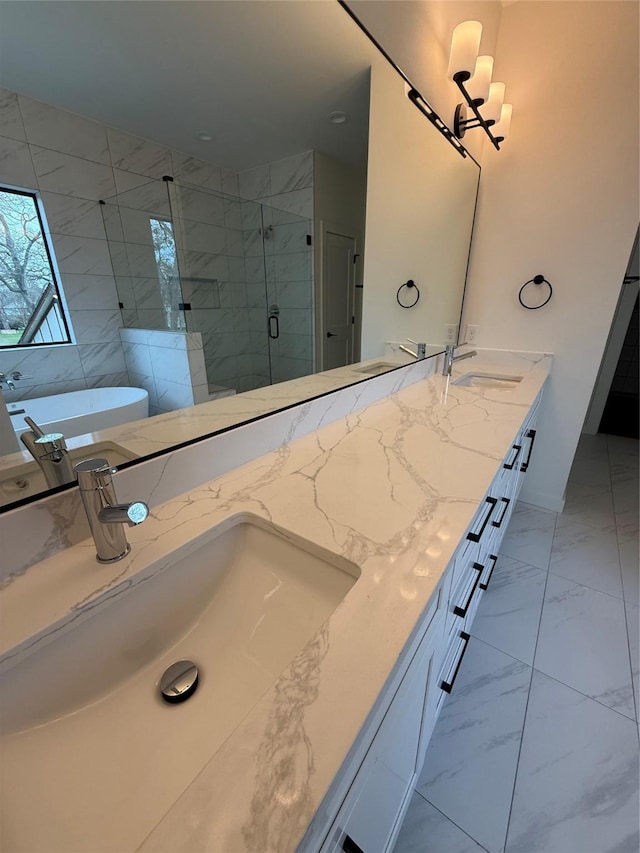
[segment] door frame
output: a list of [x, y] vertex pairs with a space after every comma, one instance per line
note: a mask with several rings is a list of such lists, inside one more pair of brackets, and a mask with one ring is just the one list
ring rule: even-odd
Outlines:
[[[316, 271], [314, 293], [314, 310], [315, 320], [314, 324], [315, 336], [315, 371], [320, 372], [324, 370], [323, 343], [326, 332], [326, 325], [324, 316], [323, 303], [325, 288], [325, 270], [324, 255], [328, 232], [334, 233], [353, 241], [355, 256], [359, 251], [357, 237], [352, 233], [352, 229], [330, 220], [320, 219], [319, 244], [316, 259]], [[349, 302], [352, 312], [355, 317], [356, 299], [355, 301], [356, 265], [354, 262], [351, 272]], [[354, 356], [356, 351], [354, 335], [356, 324], [351, 323], [351, 349]]]

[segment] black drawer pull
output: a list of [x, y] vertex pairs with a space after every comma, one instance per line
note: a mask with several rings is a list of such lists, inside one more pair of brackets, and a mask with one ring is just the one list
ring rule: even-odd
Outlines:
[[469, 607], [479, 583], [481, 575], [484, 569], [484, 566], [474, 561], [472, 568], [478, 572], [478, 573], [468, 595], [467, 600], [463, 606], [458, 605], [454, 606], [453, 610], [454, 614], [463, 618], [466, 616]]
[[533, 447], [536, 435], [536, 429], [531, 429], [526, 433], [526, 437], [530, 439], [530, 443], [526, 460], [522, 464], [520, 468], [520, 472], [526, 472], [528, 468], [530, 461]]
[[461, 631], [459, 636], [464, 640], [464, 645], [452, 677], [450, 681], [443, 680], [440, 685], [442, 690], [447, 693], [451, 693], [457, 677], [460, 667], [470, 639], [470, 634]]
[[349, 835], [345, 835], [345, 837], [342, 844], [342, 848], [345, 853], [365, 853], [362, 849]]
[[478, 532], [469, 532], [467, 535], [467, 539], [474, 542], [479, 542], [489, 520], [497, 504], [498, 500], [492, 497], [488, 497], [484, 500], [490, 505], [487, 513]]
[[509, 470], [513, 469], [517, 461], [519, 455], [522, 449], [522, 445], [512, 444], [512, 449], [516, 451], [516, 452], [513, 458], [510, 462], [506, 462], [503, 464], [503, 468]]
[[480, 589], [487, 590], [489, 584], [497, 561], [497, 556], [492, 554], [491, 554], [489, 558], [491, 562], [492, 561], [490, 569], [486, 578], [483, 582], [480, 583]]
[[499, 520], [493, 520], [492, 525], [497, 528], [500, 528], [505, 518], [511, 499], [502, 497], [504, 498], [499, 499], [504, 503], [504, 508], [501, 516]]

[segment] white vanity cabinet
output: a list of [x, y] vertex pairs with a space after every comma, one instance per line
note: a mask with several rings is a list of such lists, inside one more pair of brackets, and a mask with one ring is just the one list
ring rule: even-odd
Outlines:
[[436, 605], [429, 608], [425, 622], [429, 625], [412, 655], [407, 669], [376, 732], [322, 848], [322, 853], [335, 853], [340, 850], [352, 853], [390, 850], [397, 835], [432, 732], [431, 716], [424, 711], [433, 706], [432, 696], [437, 690], [437, 654], [442, 642], [444, 590], [441, 585], [436, 594]]
[[[445, 698], [453, 689], [470, 637], [471, 626], [482, 595], [489, 585], [499, 549], [528, 466], [535, 437], [535, 417], [539, 401], [538, 397], [500, 467], [463, 540], [458, 547], [432, 599], [424, 617], [397, 670], [404, 674], [389, 685], [379, 700], [377, 708], [387, 708], [381, 721], [365, 727], [361, 737], [370, 745], [361, 749], [359, 762], [353, 758], [341, 772], [351, 774], [352, 782], [320, 849], [322, 853], [386, 853], [392, 850], [416, 780], [421, 771], [429, 741]], [[303, 842], [298, 852], [311, 850]]]

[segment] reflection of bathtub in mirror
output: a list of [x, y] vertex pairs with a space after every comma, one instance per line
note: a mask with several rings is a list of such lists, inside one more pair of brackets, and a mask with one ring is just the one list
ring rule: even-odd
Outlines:
[[29, 417], [38, 424], [45, 433], [62, 433], [66, 439], [149, 417], [148, 391], [140, 388], [120, 387], [107, 387], [76, 391], [15, 402], [7, 404], [7, 410], [17, 437], [29, 429], [24, 417]]

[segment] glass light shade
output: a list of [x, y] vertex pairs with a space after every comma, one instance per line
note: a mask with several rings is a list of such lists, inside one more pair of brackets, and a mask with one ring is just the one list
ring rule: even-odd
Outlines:
[[478, 21], [465, 21], [456, 26], [453, 32], [448, 70], [447, 75], [450, 80], [454, 80], [455, 75], [460, 75], [462, 80], [468, 80], [474, 72], [479, 49], [482, 30], [482, 24]]
[[494, 61], [493, 57], [488, 55], [478, 56], [473, 75], [470, 80], [466, 83], [465, 87], [470, 98], [475, 102], [476, 106], [484, 104], [487, 100], [489, 93]]
[[497, 122], [500, 117], [505, 95], [505, 84], [500, 82], [496, 82], [490, 84], [489, 92], [489, 96], [487, 101], [481, 109], [482, 116], [485, 120]]
[[506, 139], [509, 133], [512, 115], [512, 104], [503, 104], [499, 121], [497, 122], [495, 126], [491, 127], [491, 132], [495, 139], [499, 137]]

